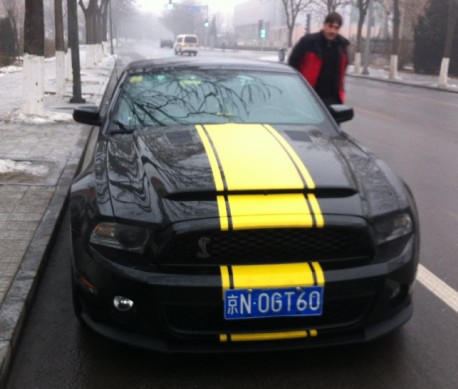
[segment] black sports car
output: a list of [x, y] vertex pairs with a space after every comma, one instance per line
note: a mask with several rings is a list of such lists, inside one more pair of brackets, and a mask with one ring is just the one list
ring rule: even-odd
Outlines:
[[418, 263], [419, 231], [416, 207], [409, 188], [388, 166], [347, 135], [337, 124], [353, 118], [353, 109], [340, 104], [326, 108], [298, 72], [284, 64], [249, 60], [195, 59], [176, 58], [135, 62], [126, 67], [116, 84], [110, 84], [100, 107], [76, 108], [74, 120], [95, 126], [81, 168], [72, 185], [70, 196], [73, 251], [72, 270], [75, 315], [96, 332], [125, 343], [160, 351], [229, 351], [300, 348], [367, 341], [388, 333], [406, 322], [412, 315], [411, 295]]

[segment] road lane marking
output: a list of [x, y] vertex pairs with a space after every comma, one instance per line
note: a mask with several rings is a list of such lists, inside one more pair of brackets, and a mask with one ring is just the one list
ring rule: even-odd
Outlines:
[[402, 97], [406, 97], [411, 99], [415, 99], [431, 103], [439, 104], [441, 105], [453, 107], [458, 107], [458, 104], [440, 101], [433, 99], [423, 97], [417, 96], [419, 95], [411, 94], [397, 93], [395, 92], [394, 94]]
[[398, 120], [391, 116], [384, 115], [371, 111], [359, 108], [355, 108], [356, 111], [364, 113], [370, 116], [374, 116], [375, 117], [393, 122], [398, 122]]
[[456, 312], [458, 313], [458, 292], [453, 289], [447, 284], [432, 273], [423, 266], [419, 265], [417, 273], [417, 280], [425, 286], [429, 290], [450, 307]]

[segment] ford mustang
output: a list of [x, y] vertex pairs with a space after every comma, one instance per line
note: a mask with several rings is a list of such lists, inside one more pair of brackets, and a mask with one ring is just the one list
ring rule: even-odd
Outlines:
[[383, 162], [343, 131], [340, 124], [353, 118], [353, 108], [343, 105], [324, 106], [300, 74], [285, 64], [242, 59], [200, 59], [171, 58], [133, 62], [108, 87], [100, 107], [81, 107], [74, 110], [74, 120], [93, 126], [82, 165], [70, 188], [72, 244], [72, 288], [75, 314], [83, 324], [105, 337], [136, 346], [164, 352], [219, 352], [303, 348], [369, 341], [391, 332], [408, 321], [412, 314], [412, 294], [419, 254], [419, 228], [415, 201], [407, 185]]

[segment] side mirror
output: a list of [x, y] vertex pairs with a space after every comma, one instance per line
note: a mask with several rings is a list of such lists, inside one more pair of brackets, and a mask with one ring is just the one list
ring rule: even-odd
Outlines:
[[331, 114], [337, 123], [340, 123], [345, 122], [351, 120], [354, 116], [354, 112], [353, 108], [342, 104], [334, 104], [329, 106], [329, 110]]
[[99, 113], [99, 108], [96, 106], [88, 106], [86, 107], [81, 107], [74, 109], [73, 114], [73, 119], [80, 123], [92, 125], [97, 126], [101, 126], [101, 121]]

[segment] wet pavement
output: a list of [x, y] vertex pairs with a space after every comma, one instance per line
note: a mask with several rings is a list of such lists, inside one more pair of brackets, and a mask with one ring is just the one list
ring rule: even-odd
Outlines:
[[[74, 105], [69, 103], [72, 93], [72, 82], [67, 79], [65, 96], [55, 96], [55, 62], [46, 60], [45, 65], [45, 106], [46, 116], [38, 118], [24, 117], [19, 110], [22, 97], [22, 71], [15, 69], [7, 73], [0, 73], [0, 88], [7, 100], [0, 104], [0, 309], [0, 388], [4, 382], [15, 346], [18, 340], [25, 316], [33, 300], [34, 294], [64, 206], [69, 186], [77, 168], [89, 134], [90, 128], [74, 122], [71, 115]], [[90, 69], [82, 69], [82, 92], [87, 104], [99, 104], [103, 92], [114, 64], [114, 56], [105, 56], [99, 64]]]

